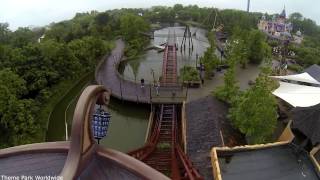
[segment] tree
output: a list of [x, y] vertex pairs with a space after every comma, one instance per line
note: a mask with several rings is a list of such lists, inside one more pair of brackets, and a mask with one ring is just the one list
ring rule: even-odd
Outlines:
[[215, 53], [216, 47], [215, 40], [215, 36], [214, 32], [209, 32], [208, 34], [208, 38], [210, 45], [205, 52], [203, 57], [200, 57], [200, 63], [204, 63], [203, 64], [205, 68], [205, 74], [207, 78], [210, 78], [213, 73], [214, 69], [215, 70], [219, 63], [219, 60]]
[[297, 12], [294, 13], [293, 13], [289, 16], [289, 20], [295, 20], [302, 21], [303, 19], [303, 17], [301, 13]]
[[134, 39], [138, 37], [140, 34], [138, 33], [147, 31], [149, 28], [149, 26], [142, 17], [136, 15], [130, 14], [125, 14], [120, 17], [120, 30], [125, 38], [125, 39], [129, 41]]
[[0, 143], [4, 142], [8, 145], [16, 145], [25, 143], [29, 143], [33, 142], [33, 134], [37, 132], [38, 125], [36, 123], [34, 116], [35, 112], [31, 112], [36, 106], [33, 100], [25, 100], [27, 99], [20, 100], [21, 96], [25, 93], [26, 89], [26, 82], [16, 74], [9, 69], [5, 69], [0, 71], [0, 130]]
[[246, 68], [246, 66], [249, 60], [248, 57], [250, 51], [248, 47], [248, 38], [247, 36], [248, 32], [247, 30], [243, 30], [239, 27], [238, 26], [233, 29], [231, 40], [231, 41], [229, 44], [228, 50], [228, 54], [234, 56], [233, 58], [237, 59], [237, 60], [241, 65], [242, 68]]
[[86, 70], [91, 69], [95, 66], [97, 61], [101, 56], [105, 54], [110, 50], [110, 46], [102, 40], [100, 38], [89, 36], [87, 36], [81, 39], [77, 39], [72, 41], [67, 45], [72, 52], [74, 56], [78, 59], [81, 64], [81, 67], [84, 67]]
[[238, 98], [236, 105], [230, 110], [230, 116], [235, 126], [251, 140], [253, 144], [266, 142], [270, 137], [274, 131], [277, 121], [277, 105], [275, 97], [271, 93], [267, 87], [267, 82], [262, 78], [258, 78], [255, 85]]
[[263, 48], [266, 48], [265, 41], [265, 37], [263, 33], [257, 30], [251, 30], [251, 31], [249, 34], [248, 47], [250, 50], [248, 55], [250, 62], [256, 64], [260, 64], [264, 59], [266, 50]]
[[180, 76], [183, 82], [194, 81], [199, 81], [200, 79], [199, 72], [195, 67], [189, 66], [185, 66], [180, 69]]
[[143, 48], [143, 46], [147, 41], [149, 39], [147, 39], [139, 33], [149, 30], [149, 25], [142, 17], [128, 13], [129, 14], [125, 14], [120, 17], [120, 31], [124, 38], [128, 44], [125, 49], [125, 53], [128, 57], [132, 57], [136, 56]]
[[0, 44], [3, 43], [7, 43], [9, 39], [9, 35], [11, 32], [8, 27], [9, 27], [9, 24], [7, 23], [0, 23]]
[[108, 12], [102, 12], [104, 13], [100, 13], [95, 17], [94, 22], [99, 26], [104, 26], [108, 24], [110, 20], [110, 17]]
[[235, 78], [235, 71], [236, 59], [234, 58], [229, 58], [228, 61], [229, 67], [227, 71], [224, 76], [224, 85], [219, 87], [214, 91], [214, 95], [220, 100], [224, 101], [232, 105], [233, 105], [237, 98], [240, 92], [239, 91], [239, 87], [237, 86], [237, 82]]
[[230, 110], [229, 115], [232, 121], [237, 128], [243, 133], [247, 136], [252, 144], [260, 143], [264, 143], [269, 140], [275, 129], [277, 121], [277, 105], [275, 97], [270, 92], [276, 87], [275, 82], [268, 77], [268, 75], [270, 72], [270, 68], [264, 68], [259, 76], [256, 81], [255, 85], [248, 90], [235, 101], [234, 106]]
[[28, 44], [29, 43], [38, 41], [37, 40], [36, 33], [32, 31], [28, 28], [18, 28], [17, 30], [10, 34], [10, 42], [12, 46], [21, 48], [22, 47]]
[[173, 11], [177, 13], [185, 8], [183, 6], [182, 4], [175, 4], [173, 7]]
[[10, 141], [13, 145], [24, 144], [33, 143], [34, 141], [35, 134], [39, 131], [39, 124], [36, 120], [34, 115], [35, 113], [38, 109], [34, 101], [35, 100], [28, 99], [24, 99], [22, 100], [17, 100], [13, 101], [9, 104], [8, 111], [4, 117], [3, 115], [4, 120], [9, 122], [8, 125], [9, 129], [12, 129], [11, 133], [9, 143]]
[[20, 97], [26, 93], [26, 82], [16, 74], [12, 71], [9, 69], [4, 69], [0, 71], [0, 84], [5, 86], [7, 89], [12, 95], [16, 97]]
[[[39, 48], [42, 56], [45, 63], [51, 63], [52, 68], [58, 73], [60, 77], [64, 77], [65, 79], [73, 77], [80, 68], [81, 67], [79, 61], [74, 55], [72, 51], [68, 47], [65, 43], [60, 43], [54, 40], [48, 40], [42, 43], [41, 43]], [[67, 68], [61, 68], [63, 67], [69, 67]], [[49, 64], [45, 64], [46, 66]]]

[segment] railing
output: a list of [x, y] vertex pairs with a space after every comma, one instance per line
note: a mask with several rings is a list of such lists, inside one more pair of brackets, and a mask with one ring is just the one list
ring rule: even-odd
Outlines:
[[108, 105], [110, 97], [110, 92], [106, 90], [103, 86], [93, 85], [86, 87], [79, 98], [74, 112], [72, 129], [71, 134], [71, 140], [67, 158], [60, 176], [63, 176], [63, 179], [75, 179], [79, 173], [82, 167], [84, 167], [84, 163], [89, 162], [89, 160], [92, 156], [95, 149], [97, 145], [94, 139], [91, 127], [91, 120], [96, 104], [103, 105]]
[[172, 128], [172, 146], [172, 151], [171, 149], [172, 157], [172, 161], [171, 170], [172, 174], [171, 175], [172, 179], [181, 179], [181, 178], [178, 162], [176, 155], [175, 147], [176, 143], [176, 134], [177, 130], [176, 121], [177, 121], [175, 105], [173, 111]]
[[[182, 166], [184, 171], [183, 174], [187, 179], [194, 180], [203, 180], [203, 178], [199, 173], [197, 169], [195, 168], [194, 167], [192, 163], [187, 156], [183, 150], [182, 151], [181, 144], [183, 147], [183, 141], [179, 138], [177, 132], [179, 132], [177, 124], [176, 124], [175, 128], [174, 137], [175, 145], [173, 149], [177, 158], [177, 160], [181, 167], [182, 164]], [[183, 136], [183, 132], [181, 135]], [[181, 142], [182, 142], [182, 143], [178, 143]]]
[[158, 94], [156, 88], [157, 87], [151, 87], [150, 92], [151, 103], [168, 103], [175, 104], [179, 103], [180, 104], [184, 101], [185, 101], [187, 97], [188, 89], [183, 87], [183, 86], [174, 85], [172, 86], [162, 86], [159, 88], [158, 89]]
[[166, 76], [166, 72], [167, 70], [166, 65], [167, 67], [168, 52], [168, 45], [166, 45], [164, 52], [163, 58], [162, 73], [162, 81], [161, 83], [165, 82]]
[[[137, 94], [136, 94], [133, 96], [125, 96], [125, 93], [122, 92], [126, 90], [123, 87], [122, 89], [122, 84], [127, 83], [131, 83], [133, 88], [138, 89], [136, 88], [140, 88], [140, 84], [136, 82], [138, 80], [126, 77], [119, 72], [118, 70], [121, 62], [125, 61], [127, 61], [122, 59], [122, 60], [119, 61], [114, 64], [113, 64], [115, 71], [115, 73], [119, 81], [119, 83], [120, 89], [119, 87], [120, 92], [112, 92], [112, 95], [118, 98], [118, 99], [130, 101], [135, 102], [150, 103], [144, 101], [149, 101], [150, 97], [149, 98], [147, 92], [146, 95], [147, 96], [141, 96]], [[149, 85], [153, 83], [145, 80], [145, 84], [146, 92], [152, 90], [150, 88], [152, 87]], [[120, 57], [122, 58], [122, 56]], [[148, 89], [149, 87], [149, 90]]]
[[[133, 157], [141, 161], [147, 157], [155, 150], [157, 142], [159, 137], [161, 124], [162, 113], [160, 115], [159, 117], [154, 116], [155, 119], [154, 124], [152, 129], [154, 130], [152, 134], [145, 145], [144, 146], [140, 148], [129, 152], [128, 154]], [[161, 112], [162, 112], [163, 112], [163, 108], [162, 106]]]
[[177, 154], [180, 161], [181, 162], [186, 173], [187, 178], [191, 180], [203, 180], [203, 177], [198, 173], [197, 169], [195, 169], [191, 162], [188, 158], [184, 153], [179, 145], [178, 144], [175, 148]]

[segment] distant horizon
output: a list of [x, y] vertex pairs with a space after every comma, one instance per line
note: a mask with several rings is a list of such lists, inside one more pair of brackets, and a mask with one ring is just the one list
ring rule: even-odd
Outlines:
[[[72, 19], [76, 13], [80, 13], [89, 12], [95, 10], [99, 12], [103, 12], [109, 10], [125, 8], [150, 8], [154, 6], [166, 6], [171, 7], [175, 4], [182, 4], [183, 6], [194, 5], [201, 7], [213, 7], [221, 9], [233, 9], [246, 11], [247, 5], [247, 0], [239, 0], [235, 2], [231, 0], [217, 0], [210, 2], [203, 0], [199, 0], [196, 2], [189, 0], [165, 0], [160, 4], [152, 0], [143, 1], [125, 0], [121, 2], [114, 0], [110, 0], [107, 2], [100, 0], [70, 0], [65, 2], [61, 0], [31, 0], [27, 1], [13, 0], [4, 0], [0, 9], [0, 23], [9, 23], [9, 29], [14, 31], [19, 27], [42, 27], [54, 22], [56, 23], [62, 21]], [[285, 5], [287, 16], [295, 12], [299, 12], [306, 18], [314, 20], [319, 26], [320, 22], [320, 13], [317, 9], [320, 5], [320, 1], [312, 0], [306, 0], [302, 1], [294, 0], [278, 0], [277, 4], [268, 1], [258, 0], [251, 0], [250, 12], [256, 12], [272, 14], [280, 13]]]

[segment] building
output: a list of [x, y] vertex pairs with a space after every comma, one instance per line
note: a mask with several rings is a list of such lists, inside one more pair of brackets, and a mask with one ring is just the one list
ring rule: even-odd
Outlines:
[[230, 147], [212, 147], [211, 156], [214, 180], [234, 180], [238, 179], [255, 180], [310, 180], [316, 180], [320, 179], [320, 135], [319, 131], [320, 125], [320, 119], [318, 118], [320, 114], [320, 103], [318, 105], [304, 108], [300, 107], [296, 108], [292, 111], [292, 121], [290, 121], [277, 142], [273, 143]]
[[277, 39], [286, 38], [290, 38], [292, 37], [291, 33], [293, 29], [293, 27], [292, 23], [288, 22], [288, 20], [286, 16], [286, 12], [284, 8], [283, 11], [277, 16], [275, 15], [271, 18], [273, 19], [267, 19], [266, 15], [263, 15], [261, 19], [258, 24], [258, 29], [264, 32], [270, 37]]

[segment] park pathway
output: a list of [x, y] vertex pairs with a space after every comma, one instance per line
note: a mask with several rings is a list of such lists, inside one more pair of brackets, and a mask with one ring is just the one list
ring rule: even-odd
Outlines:
[[124, 53], [125, 43], [120, 39], [115, 42], [116, 46], [112, 51], [109, 56], [104, 57], [103, 63], [97, 71], [96, 80], [99, 84], [104, 85], [107, 89], [111, 90], [112, 96], [122, 100], [133, 102], [142, 103], [150, 103], [150, 85], [146, 83], [143, 88], [137, 83], [131, 81], [125, 80], [122, 76], [118, 71], [118, 66], [122, 59]]

